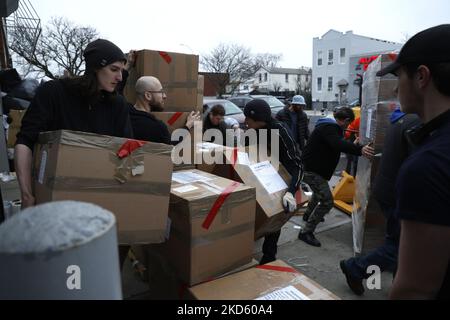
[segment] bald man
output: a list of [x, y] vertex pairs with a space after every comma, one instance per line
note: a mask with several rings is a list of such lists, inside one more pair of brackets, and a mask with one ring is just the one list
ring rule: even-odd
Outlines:
[[[173, 142], [172, 143], [170, 134], [166, 124], [153, 116], [150, 112], [163, 112], [165, 101], [167, 97], [161, 83], [156, 77], [149, 76], [145, 76], [138, 79], [135, 86], [137, 97], [136, 105], [130, 107], [130, 117], [135, 139], [159, 143], [170, 144], [175, 145], [181, 141]], [[200, 114], [199, 112], [192, 112], [187, 119], [185, 127], [183, 127], [189, 131], [193, 126], [195, 121], [201, 121]]]

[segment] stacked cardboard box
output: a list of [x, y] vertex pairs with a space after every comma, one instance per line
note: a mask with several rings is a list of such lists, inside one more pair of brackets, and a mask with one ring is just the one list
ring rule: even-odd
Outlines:
[[360, 138], [362, 144], [372, 143], [375, 149], [376, 157], [372, 160], [361, 157], [358, 164], [358, 170], [356, 180], [356, 191], [352, 218], [354, 227], [354, 250], [356, 254], [360, 254], [369, 251], [371, 248], [364, 244], [364, 239], [369, 236], [377, 241], [373, 242], [374, 244], [383, 242], [384, 230], [384, 219], [381, 210], [373, 197], [371, 192], [375, 178], [377, 174], [385, 139], [385, 135], [390, 125], [390, 118], [393, 111], [399, 106], [395, 91], [397, 80], [395, 76], [391, 75], [384, 77], [377, 77], [376, 73], [396, 59], [396, 54], [382, 54], [373, 62], [369, 66], [367, 71], [364, 76], [363, 89], [363, 104], [361, 110], [361, 115]]
[[339, 300], [339, 298], [335, 295], [282, 261], [275, 261], [275, 262], [262, 266], [255, 267], [223, 278], [199, 285], [189, 289], [189, 294], [191, 299], [202, 300]]
[[170, 220], [170, 233], [169, 240], [162, 245], [159, 249], [176, 271], [177, 277], [187, 285], [191, 286], [209, 280], [234, 269], [250, 263], [252, 259], [254, 243], [255, 205], [255, 189], [236, 182], [197, 170], [173, 172], [169, 214]]
[[[280, 230], [283, 226], [294, 215], [285, 213], [282, 203], [282, 198], [287, 190], [290, 181], [290, 177], [285, 168], [280, 164], [277, 169], [272, 165], [270, 157], [263, 153], [259, 153], [260, 149], [255, 147], [235, 148], [230, 148], [218, 145], [207, 143], [203, 143], [197, 146], [197, 160], [202, 163], [196, 167], [201, 170], [233, 180], [241, 182], [249, 186], [256, 188], [256, 197], [257, 203], [255, 229], [255, 239], [261, 238], [269, 234]], [[307, 200], [301, 190], [296, 197], [299, 205], [303, 205]], [[215, 163], [210, 164], [214, 158]]]
[[170, 52], [166, 52], [150, 50], [142, 50], [137, 53], [135, 68], [131, 69], [125, 90], [125, 96], [130, 103], [135, 103], [136, 98], [135, 87], [136, 80], [143, 76], [153, 76], [159, 79], [163, 87], [167, 91], [166, 111], [171, 112], [185, 112], [198, 111], [202, 110], [202, 101], [203, 81], [199, 78], [198, 73], [199, 57], [195, 55], [190, 55]]
[[160, 243], [166, 240], [172, 169], [171, 153], [172, 147], [161, 144], [147, 143], [142, 146], [136, 141], [87, 133], [64, 131], [41, 133], [35, 154], [34, 168], [36, 200], [38, 204], [52, 201], [71, 200], [87, 202], [96, 204], [109, 210], [116, 215], [118, 230], [118, 239], [120, 244], [137, 244]]

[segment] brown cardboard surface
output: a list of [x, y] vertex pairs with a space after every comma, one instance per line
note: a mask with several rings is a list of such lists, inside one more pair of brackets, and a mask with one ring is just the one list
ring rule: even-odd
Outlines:
[[189, 289], [189, 293], [192, 299], [201, 300], [254, 300], [281, 289], [291, 286], [293, 286], [311, 300], [340, 300], [338, 297], [315, 282], [297, 271], [282, 261], [279, 260], [264, 266], [269, 268], [274, 267], [275, 270], [268, 270], [257, 267], [216, 280], [193, 287]]
[[198, 111], [202, 111], [203, 110], [203, 106], [204, 88], [204, 77], [203, 75], [199, 75], [198, 78], [198, 88], [197, 105], [197, 109]]
[[[34, 166], [34, 181], [36, 200], [38, 204], [52, 201], [69, 200], [89, 202], [96, 204], [114, 213], [116, 217], [118, 230], [118, 239], [120, 244], [137, 244], [160, 243], [165, 241], [171, 182], [171, 177], [173, 166], [170, 156], [172, 147], [161, 144], [148, 143], [132, 153], [132, 155], [122, 160], [117, 157], [116, 153], [128, 139], [67, 131], [55, 131], [41, 134], [35, 153]], [[130, 173], [134, 169], [140, 169], [143, 164], [144, 172], [135, 176]], [[120, 178], [124, 183], [119, 182], [116, 177]]]
[[22, 119], [25, 114], [26, 110], [10, 110], [9, 114], [12, 119], [12, 122], [9, 127], [8, 134], [8, 142], [7, 144], [8, 148], [14, 148], [16, 141], [16, 135], [19, 133], [21, 126]]
[[191, 112], [153, 112], [151, 113], [156, 119], [160, 120], [166, 124], [171, 135], [175, 130], [179, 129], [184, 128], [186, 124], [187, 119], [190, 113]]
[[[213, 157], [217, 154], [221, 154], [224, 158], [222, 164], [202, 164], [197, 166], [198, 169], [237, 181], [256, 188], [256, 197], [257, 203], [255, 227], [255, 239], [261, 238], [269, 234], [280, 230], [285, 223], [292, 217], [292, 214], [286, 214], [282, 205], [282, 199], [287, 189], [271, 194], [267, 191], [247, 165], [238, 164], [232, 165], [235, 152], [230, 148], [217, 145], [214, 149], [210, 143], [211, 148], [203, 149], [198, 145], [197, 153], [209, 153]], [[280, 165], [278, 171], [284, 181], [289, 185], [289, 175], [282, 165]], [[249, 159], [252, 164], [269, 160], [269, 158], [259, 155], [257, 161]], [[237, 152], [250, 152], [250, 147], [240, 148]]]
[[143, 76], [153, 76], [159, 79], [163, 87], [167, 91], [166, 111], [171, 112], [187, 112], [200, 110], [198, 100], [199, 94], [198, 73], [199, 57], [195, 55], [190, 55], [178, 53], [149, 50], [143, 50], [137, 52], [135, 68], [131, 69], [125, 90], [125, 96], [130, 103], [135, 103], [136, 98], [135, 87], [136, 80]]
[[182, 174], [196, 174], [210, 180], [203, 182], [196, 182], [184, 184], [172, 180], [172, 187], [169, 214], [171, 226], [169, 240], [161, 246], [161, 250], [173, 266], [178, 277], [185, 283], [190, 286], [209, 280], [248, 263], [252, 261], [254, 241], [255, 201], [255, 189], [241, 184], [236, 184], [236, 188], [225, 200], [208, 230], [203, 225], [214, 205], [224, 191], [235, 182], [197, 170], [181, 171]]

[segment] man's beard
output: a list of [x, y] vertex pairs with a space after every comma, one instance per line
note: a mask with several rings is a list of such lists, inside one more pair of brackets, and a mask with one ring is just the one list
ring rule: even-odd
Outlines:
[[155, 104], [149, 103], [150, 109], [153, 112], [164, 112], [164, 105], [160, 103], [161, 104]]

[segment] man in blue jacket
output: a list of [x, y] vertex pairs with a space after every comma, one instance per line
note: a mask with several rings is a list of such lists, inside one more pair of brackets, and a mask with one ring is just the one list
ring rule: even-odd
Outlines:
[[319, 248], [322, 244], [317, 240], [313, 234], [317, 226], [330, 211], [333, 207], [333, 197], [328, 183], [332, 176], [340, 160], [340, 156], [342, 152], [359, 156], [363, 155], [369, 158], [374, 155], [374, 151], [372, 147], [368, 146], [363, 147], [344, 140], [344, 131], [355, 118], [353, 110], [347, 107], [342, 107], [335, 112], [334, 116], [335, 120], [327, 118], [321, 119], [317, 122], [315, 129], [311, 135], [305, 148], [302, 159], [304, 164], [305, 174], [303, 181], [309, 185], [314, 193], [303, 218], [306, 222], [306, 226], [300, 231], [298, 238], [308, 244]]

